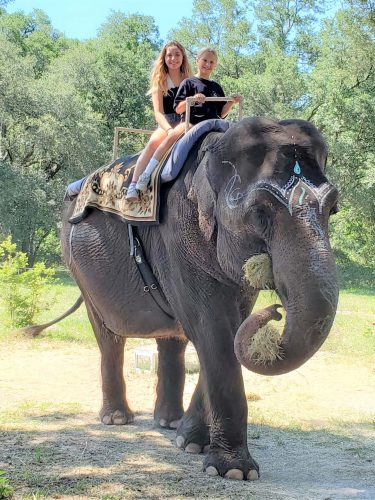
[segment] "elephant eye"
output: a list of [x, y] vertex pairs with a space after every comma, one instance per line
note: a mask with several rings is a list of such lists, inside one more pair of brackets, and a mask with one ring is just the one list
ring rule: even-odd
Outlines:
[[266, 224], [268, 219], [268, 216], [265, 209], [262, 207], [258, 207], [256, 210], [256, 215], [259, 220], [260, 223], [262, 224]]
[[265, 236], [268, 232], [270, 228], [271, 224], [271, 219], [269, 210], [266, 206], [258, 205], [252, 208], [249, 214], [251, 224], [258, 230], [261, 235]]

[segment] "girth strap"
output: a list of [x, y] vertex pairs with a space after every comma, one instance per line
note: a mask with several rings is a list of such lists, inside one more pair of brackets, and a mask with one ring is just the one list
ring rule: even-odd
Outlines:
[[173, 313], [148, 263], [145, 258], [140, 241], [137, 236], [132, 235], [133, 245], [131, 245], [134, 259], [144, 283], [144, 291], [150, 294], [154, 301], [159, 307], [169, 318], [174, 319]]

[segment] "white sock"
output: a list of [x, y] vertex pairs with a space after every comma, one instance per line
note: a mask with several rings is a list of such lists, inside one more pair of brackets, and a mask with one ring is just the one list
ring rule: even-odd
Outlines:
[[152, 157], [149, 162], [144, 172], [150, 175], [152, 174], [152, 173], [155, 169], [159, 163], [159, 162], [156, 158]]

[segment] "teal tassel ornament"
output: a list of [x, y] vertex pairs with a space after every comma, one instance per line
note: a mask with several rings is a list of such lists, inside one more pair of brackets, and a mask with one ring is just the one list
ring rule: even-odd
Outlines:
[[301, 168], [298, 162], [297, 160], [294, 166], [294, 170], [293, 168], [295, 174], [299, 175], [301, 172]]

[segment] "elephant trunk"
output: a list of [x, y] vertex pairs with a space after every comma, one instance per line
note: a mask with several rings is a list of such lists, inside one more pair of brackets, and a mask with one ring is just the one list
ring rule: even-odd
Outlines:
[[[271, 320], [279, 320], [281, 316], [277, 309], [279, 305], [274, 305], [252, 314], [240, 325], [235, 338], [235, 352], [240, 363], [253, 372], [266, 375], [277, 375], [290, 372], [305, 363], [321, 346], [327, 337], [332, 325], [335, 315], [338, 297], [338, 291], [335, 268], [333, 259], [329, 258], [325, 260], [325, 272], [312, 273], [304, 277], [303, 282], [295, 276], [276, 284], [277, 289], [283, 289], [283, 305], [286, 311], [286, 320], [284, 330], [280, 337], [277, 333], [274, 343], [277, 354], [266, 360], [260, 360], [252, 348], [257, 337], [261, 337], [264, 333], [259, 330]], [[254, 337], [258, 331], [258, 336]]]

